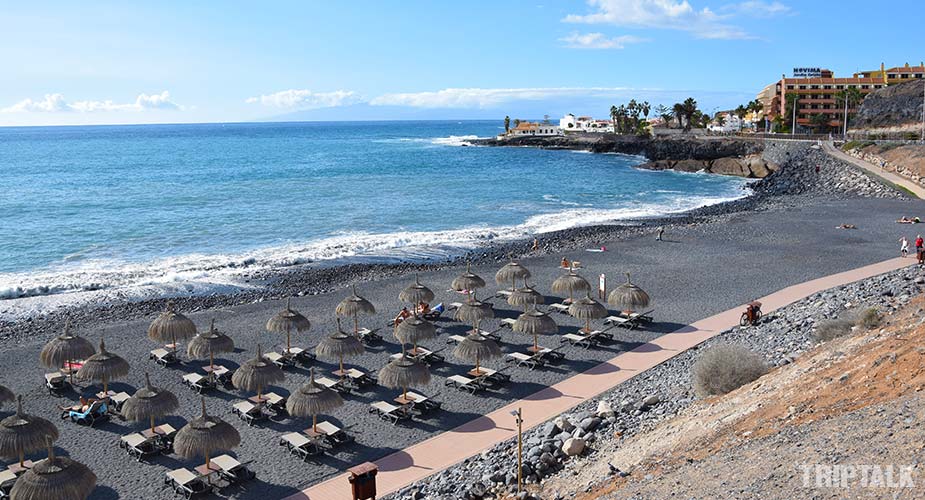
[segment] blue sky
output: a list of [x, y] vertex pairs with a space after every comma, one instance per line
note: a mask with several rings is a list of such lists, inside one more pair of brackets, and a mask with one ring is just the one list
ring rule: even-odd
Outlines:
[[708, 111], [739, 104], [795, 66], [825, 66], [842, 75], [886, 65], [917, 64], [925, 57], [925, 34], [915, 26], [924, 16], [920, 0], [889, 2], [889, 8], [872, 8], [870, 2], [662, 0], [514, 1], [353, 1], [349, 2], [313, 1], [273, 2], [11, 2], [0, 13], [0, 125], [246, 121], [282, 117], [297, 119], [467, 118], [517, 116], [533, 118], [570, 112], [606, 115], [608, 107], [634, 97], [668, 105], [690, 94]]

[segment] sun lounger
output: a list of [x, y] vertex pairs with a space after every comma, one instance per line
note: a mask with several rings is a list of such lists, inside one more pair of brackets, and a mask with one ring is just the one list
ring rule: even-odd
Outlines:
[[461, 390], [465, 390], [473, 394], [478, 391], [485, 389], [485, 386], [481, 384], [478, 380], [461, 375], [452, 375], [446, 379], [445, 386], [454, 387]]
[[599, 344], [605, 340], [612, 340], [612, 335], [605, 330], [596, 330], [586, 335], [579, 333], [572, 333], [566, 334], [561, 337], [560, 342], [567, 341], [573, 345], [580, 346], [584, 346], [586, 349]]
[[275, 393], [271, 392], [263, 395], [266, 399], [265, 405], [267, 409], [273, 412], [277, 418], [289, 416], [286, 407], [287, 399]]
[[138, 432], [121, 437], [119, 445], [126, 450], [128, 454], [140, 462], [147, 457], [161, 453], [165, 447], [157, 440], [147, 438]]
[[430, 310], [430, 311], [422, 315], [423, 318], [429, 321], [436, 321], [442, 314], [446, 309], [443, 303], [439, 303]]
[[413, 391], [407, 391], [407, 397], [413, 401], [410, 404], [412, 410], [422, 415], [426, 414], [432, 411], [438, 410], [442, 407], [442, 403], [415, 392]]
[[622, 327], [631, 328], [633, 327], [630, 320], [622, 316], [609, 316], [604, 319], [603, 323]]
[[552, 303], [554, 304], [549, 304], [548, 308], [549, 310], [563, 314], [568, 314], [569, 306], [563, 303]]
[[447, 344], [458, 344], [464, 340], [465, 340], [465, 336], [461, 335], [450, 335], [447, 339]]
[[410, 408], [396, 406], [384, 401], [378, 401], [370, 405], [369, 413], [376, 413], [379, 418], [390, 422], [396, 425], [401, 421], [411, 418]]
[[303, 365], [310, 365], [315, 359], [315, 355], [312, 353], [302, 348], [294, 346], [292, 346], [287, 350], [283, 350], [283, 355], [288, 357], [294, 361], [302, 364]]
[[5, 470], [0, 471], [0, 499], [8, 499], [11, 492], [12, 488], [16, 481], [17, 475], [12, 471], [8, 469], [3, 469]]
[[149, 359], [154, 360], [158, 364], [165, 366], [168, 366], [179, 362], [179, 359], [176, 355], [175, 351], [169, 350], [163, 348], [159, 348], [151, 351], [150, 350]]
[[362, 342], [367, 344], [379, 342], [383, 340], [382, 336], [377, 333], [378, 327], [375, 331], [365, 327], [359, 329], [357, 333], [359, 337]]
[[266, 419], [267, 415], [263, 413], [260, 407], [248, 401], [240, 401], [232, 405], [232, 412], [240, 417], [246, 424], [250, 426], [259, 421]]
[[81, 425], [93, 426], [95, 423], [107, 420], [109, 416], [108, 410], [109, 406], [104, 400], [94, 400], [84, 409], [79, 405], [63, 410], [61, 416], [62, 419], [70, 419], [71, 421]]
[[362, 389], [376, 384], [377, 382], [372, 376], [362, 371], [355, 368], [346, 369], [346, 378], [354, 389]]
[[185, 468], [181, 468], [166, 473], [165, 483], [173, 488], [175, 493], [179, 494], [185, 498], [190, 499], [196, 496], [203, 495], [212, 491], [212, 487], [201, 478], [192, 472]]
[[70, 386], [65, 375], [60, 372], [53, 372], [44, 374], [45, 381], [45, 385], [51, 395], [55, 395], [67, 390]]
[[263, 354], [265, 358], [273, 363], [277, 366], [282, 369], [289, 367], [294, 366], [294, 358], [289, 357], [282, 354], [278, 352], [268, 352]]
[[216, 386], [215, 378], [212, 376], [205, 376], [195, 373], [191, 373], [182, 376], [183, 384], [200, 394], [207, 390], [214, 389]]
[[[323, 434], [325, 442], [333, 448], [354, 442], [355, 438], [347, 434], [346, 432], [335, 425], [327, 421], [323, 421], [316, 424], [317, 431]], [[311, 427], [305, 431], [311, 430]]]
[[460, 302], [451, 302], [447, 308], [448, 311], [456, 310], [460, 308], [463, 304]]
[[256, 473], [252, 471], [236, 459], [227, 454], [223, 454], [212, 459], [211, 463], [220, 467], [219, 475], [228, 481], [233, 485], [248, 481], [256, 478]]
[[337, 380], [321, 376], [315, 378], [315, 382], [327, 388], [343, 393], [348, 393], [352, 390], [350, 386], [347, 382], [347, 379], [343, 379], [339, 378]]
[[532, 370], [540, 366], [545, 366], [545, 360], [540, 355], [536, 354], [529, 355], [519, 352], [514, 352], [506, 355], [506, 362], [515, 362], [519, 366], [525, 366]]
[[290, 453], [294, 454], [304, 461], [308, 460], [311, 457], [323, 454], [322, 448], [318, 445], [318, 441], [310, 438], [304, 434], [296, 432], [292, 432], [280, 436], [279, 446], [286, 446]]
[[495, 295], [495, 297], [502, 298], [507, 298], [511, 296], [513, 292], [510, 290], [504, 289], [502, 290], [498, 290]]
[[122, 407], [127, 400], [131, 397], [128, 393], [123, 391], [109, 397], [110, 405], [110, 411], [116, 414], [120, 414]]
[[516, 319], [512, 318], [504, 318], [500, 320], [500, 326], [503, 327], [513, 328], [514, 324], [516, 323]]

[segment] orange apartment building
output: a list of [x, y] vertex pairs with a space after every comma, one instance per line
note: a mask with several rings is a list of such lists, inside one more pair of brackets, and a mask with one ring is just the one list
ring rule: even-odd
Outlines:
[[[845, 110], [844, 102], [836, 99], [836, 93], [847, 88], [857, 88], [863, 96], [882, 87], [912, 80], [925, 78], [925, 63], [912, 67], [908, 63], [904, 66], [885, 69], [882, 63], [880, 70], [864, 71], [845, 78], [836, 78], [831, 70], [814, 68], [794, 68], [794, 77], [783, 76], [776, 84], [771, 106], [770, 118], [785, 114], [788, 94], [797, 94], [796, 120], [799, 126], [807, 127], [815, 114], [826, 114], [830, 118], [829, 125], [833, 127], [842, 127]], [[848, 115], [856, 113], [856, 108], [848, 108]], [[791, 116], [784, 116], [788, 121]]]

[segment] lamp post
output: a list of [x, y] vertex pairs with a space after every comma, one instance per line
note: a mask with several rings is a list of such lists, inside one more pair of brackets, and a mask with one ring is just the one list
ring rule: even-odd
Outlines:
[[522, 425], [523, 421], [522, 416], [522, 409], [519, 408], [515, 411], [511, 411], [510, 414], [515, 417], [518, 428], [518, 439], [517, 462], [517, 492], [521, 493], [523, 484], [522, 471]]

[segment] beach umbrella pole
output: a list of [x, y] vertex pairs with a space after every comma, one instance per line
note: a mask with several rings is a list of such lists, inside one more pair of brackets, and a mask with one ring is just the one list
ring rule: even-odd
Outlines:
[[313, 432], [317, 432], [317, 414], [313, 414], [312, 417], [312, 428]]
[[155, 433], [155, 419], [154, 415], [152, 415], [150, 416], [150, 420], [151, 432], [154, 433]]

